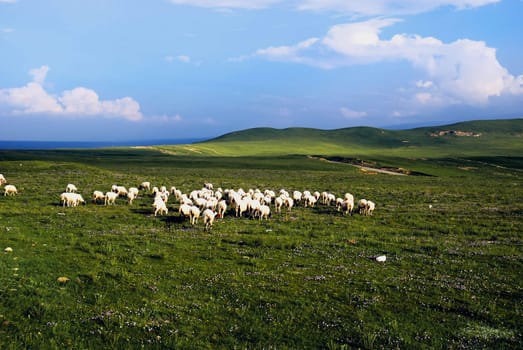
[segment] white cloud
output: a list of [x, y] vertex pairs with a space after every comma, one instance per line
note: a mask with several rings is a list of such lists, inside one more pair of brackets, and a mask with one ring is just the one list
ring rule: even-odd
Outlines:
[[0, 30], [3, 34], [4, 33], [11, 33], [15, 31], [14, 29], [9, 27], [6, 27], [1, 29]]
[[0, 0], [0, 3], [13, 3], [17, 2], [17, 0]]
[[389, 16], [394, 15], [417, 14], [433, 10], [442, 7], [453, 7], [459, 9], [463, 9], [479, 7], [498, 2], [502, 0], [371, 0], [361, 1], [339, 0], [295, 0], [291, 1], [275, 0], [170, 0], [171, 3], [179, 5], [187, 5], [199, 7], [221, 9], [263, 9], [279, 3], [289, 3], [298, 10], [313, 11], [327, 11], [347, 14], [357, 16]]
[[340, 112], [344, 118], [349, 119], [359, 119], [364, 117], [367, 116], [367, 113], [362, 111], [356, 111], [345, 107], [341, 107], [343, 108], [340, 108]]
[[177, 57], [178, 61], [185, 63], [189, 63], [191, 62], [191, 58], [189, 56], [185, 55], [180, 55], [178, 56]]
[[430, 88], [434, 85], [432, 81], [426, 81], [420, 80], [416, 82], [416, 86], [419, 88]]
[[259, 9], [266, 8], [273, 4], [282, 1], [280, 0], [170, 0], [172, 3], [180, 5], [187, 5], [207, 8], [230, 9], [236, 8], [243, 9]]
[[78, 116], [87, 116], [118, 117], [133, 121], [140, 121], [143, 117], [138, 102], [129, 97], [112, 100], [100, 100], [98, 94], [93, 90], [82, 87], [78, 87], [71, 90], [67, 90], [62, 93], [60, 97], [48, 93], [43, 87], [45, 79], [49, 70], [49, 66], [42, 66], [29, 72], [33, 77], [33, 81], [22, 87], [0, 89], [0, 105], [5, 105], [12, 108], [11, 110], [13, 114], [46, 114], [71, 117]]
[[320, 11], [331, 11], [359, 16], [379, 16], [383, 15], [388, 16], [395, 15], [414, 14], [426, 12], [442, 7], [449, 6], [459, 9], [474, 8], [498, 2], [501, 0], [373, 0], [359, 1], [337, 0], [301, 0], [297, 6], [299, 10]]
[[449, 43], [445, 43], [435, 37], [422, 37], [417, 35], [397, 34], [388, 40], [380, 39], [381, 29], [400, 21], [394, 18], [386, 19], [382, 18], [333, 26], [322, 39], [313, 38], [305, 40], [295, 45], [274, 47], [257, 50], [254, 55], [272, 60], [301, 63], [312, 65], [323, 68], [334, 68], [346, 65], [368, 64], [386, 61], [408, 61], [427, 78], [419, 88], [430, 90], [431, 99], [427, 99], [427, 94], [416, 100], [426, 103], [430, 100], [435, 101], [448, 101], [449, 103], [486, 104], [490, 97], [506, 94], [523, 94], [523, 75], [518, 77], [512, 75], [497, 61], [495, 49], [487, 46], [484, 42], [462, 39]]
[[44, 66], [30, 70], [29, 73], [33, 78], [33, 82], [38, 83], [36, 84], [42, 85], [50, 69], [47, 65], [44, 65]]
[[152, 116], [145, 119], [143, 120], [145, 121], [162, 124], [173, 123], [179, 123], [183, 121], [184, 121], [184, 119], [181, 115], [177, 114], [173, 116], [167, 115], [162, 115]]

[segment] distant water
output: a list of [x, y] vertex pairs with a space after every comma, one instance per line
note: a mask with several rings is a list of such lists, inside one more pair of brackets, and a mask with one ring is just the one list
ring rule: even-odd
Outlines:
[[143, 146], [183, 144], [187, 144], [207, 140], [200, 138], [201, 139], [191, 138], [193, 139], [151, 140], [125, 141], [42, 141], [0, 141], [0, 150], [34, 150], [67, 149], [79, 149], [98, 148], [115, 147], [138, 146]]

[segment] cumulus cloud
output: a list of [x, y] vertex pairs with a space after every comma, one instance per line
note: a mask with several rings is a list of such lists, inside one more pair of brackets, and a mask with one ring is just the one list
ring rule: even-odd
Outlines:
[[10, 108], [13, 114], [44, 114], [64, 116], [91, 116], [118, 117], [133, 121], [140, 121], [143, 117], [138, 103], [130, 97], [126, 97], [113, 100], [100, 100], [98, 94], [93, 90], [82, 87], [78, 87], [71, 90], [63, 91], [60, 96], [53, 95], [49, 93], [44, 89], [43, 84], [50, 69], [47, 65], [42, 67], [30, 70], [29, 74], [33, 77], [33, 80], [22, 87], [0, 89], [0, 105], [4, 105]]
[[485, 42], [466, 39], [462, 39], [449, 43], [445, 43], [435, 37], [422, 37], [418, 35], [397, 34], [387, 40], [380, 38], [381, 30], [401, 20], [393, 18], [379, 18], [365, 21], [337, 25], [332, 27], [322, 39], [314, 38], [305, 40], [295, 45], [274, 47], [257, 50], [254, 55], [272, 60], [302, 63], [331, 69], [347, 65], [376, 63], [386, 61], [408, 61], [416, 69], [422, 72], [426, 79], [419, 82], [416, 87], [426, 90], [417, 100], [426, 104], [431, 101], [473, 104], [486, 104], [490, 97], [506, 94], [523, 94], [523, 76], [513, 76], [497, 60], [496, 49], [487, 46]]

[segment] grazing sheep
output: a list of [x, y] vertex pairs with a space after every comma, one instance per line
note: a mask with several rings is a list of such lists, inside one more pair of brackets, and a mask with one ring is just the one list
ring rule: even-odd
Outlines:
[[137, 198], [137, 194], [133, 191], [129, 191], [127, 195], [127, 197], [129, 205], [132, 205], [133, 200]]
[[78, 191], [77, 187], [73, 184], [68, 184], [66, 187], [65, 192], [69, 192], [76, 193]]
[[2, 185], [6, 183], [7, 181], [2, 173], [1, 175], [0, 173], [0, 185]]
[[192, 225], [195, 225], [197, 222], [199, 218], [201, 213], [200, 209], [196, 206], [192, 206], [191, 209], [190, 214], [191, 212], [190, 220]]
[[204, 183], [204, 188], [208, 189], [209, 190], [213, 190], [213, 184], [211, 183]]
[[75, 207], [82, 203], [85, 204], [85, 201], [81, 195], [77, 193], [67, 192], [63, 192], [60, 196], [60, 200], [63, 206], [71, 207]]
[[268, 218], [271, 214], [270, 207], [266, 205], [261, 205], [258, 210], [259, 210], [259, 218], [260, 222], [264, 217], [267, 221], [268, 219]]
[[361, 215], [365, 215], [367, 204], [367, 200], [365, 199], [360, 199], [357, 204], [358, 212]]
[[104, 202], [105, 200], [105, 196], [103, 192], [95, 190], [93, 193], [92, 199], [93, 203], [97, 204], [99, 200], [100, 201]]
[[373, 212], [375, 208], [375, 203], [369, 200], [364, 199], [360, 199], [358, 202], [358, 208], [359, 214], [367, 216], [372, 216]]
[[128, 195], [128, 190], [123, 186], [117, 186], [115, 191], [112, 191], [118, 194], [118, 196], [125, 197]]
[[293, 199], [289, 197], [290, 198], [286, 198], [284, 202], [285, 206], [287, 207], [289, 212], [291, 211], [294, 204], [294, 203]]
[[140, 184], [139, 189], [148, 190], [150, 190], [151, 186], [150, 182], [149, 181], [145, 181]]
[[283, 205], [284, 201], [282, 197], [280, 196], [276, 198], [275, 199], [275, 208], [276, 212], [280, 213], [281, 212], [281, 208]]
[[223, 219], [224, 216], [226, 211], [227, 211], [227, 204], [225, 200], [220, 200], [218, 203], [217, 208], [219, 216], [219, 217]]
[[157, 193], [160, 192], [158, 187], [154, 186], [151, 191], [151, 192], [155, 197]]
[[350, 198], [344, 197], [346, 198], [337, 198], [336, 201], [336, 206], [338, 211], [342, 211], [342, 209], [345, 214], [351, 214], [352, 216], [352, 212], [354, 208], [354, 203], [353, 199], [349, 197]]
[[75, 207], [79, 205], [80, 204], [84, 204], [86, 203], [81, 194], [75, 193], [73, 193], [73, 199], [74, 201], [73, 206]]
[[117, 197], [118, 199], [118, 194], [114, 192], [110, 191], [112, 192], [106, 192], [105, 197], [104, 205], [109, 205], [113, 204], [113, 206], [116, 202]]
[[4, 188], [4, 196], [10, 195], [8, 196], [10, 196], [18, 194], [17, 188], [13, 185], [6, 185]]
[[297, 205], [300, 201], [301, 202], [303, 196], [301, 192], [297, 191], [294, 191], [293, 193], [293, 197], [292, 197], [296, 203]]
[[218, 214], [214, 211], [210, 209], [205, 209], [203, 212], [203, 218], [205, 226], [205, 230], [209, 230], [211, 229], [215, 218]]
[[256, 217], [260, 208], [261, 204], [258, 200], [252, 199], [248, 201], [247, 200], [248, 210], [249, 211], [251, 217]]
[[241, 199], [237, 202], [236, 203], [236, 215], [237, 217], [241, 217], [245, 211], [246, 212], [248, 209], [248, 204], [247, 200]]
[[169, 213], [167, 207], [165, 203], [162, 199], [157, 197], [152, 205], [155, 210], [154, 212], [154, 216], [157, 216], [158, 213], [160, 213], [160, 215]]
[[200, 210], [203, 210], [207, 202], [208, 201], [204, 198], [201, 198], [199, 197], [194, 200], [194, 205], [200, 208]]
[[189, 217], [190, 219], [191, 213], [191, 205], [187, 204], [181, 204], [179, 208], [179, 214], [180, 214], [185, 217]]
[[375, 203], [369, 200], [367, 202], [366, 215], [371, 216], [373, 215], [373, 212], [375, 208]]
[[309, 194], [304, 197], [304, 206], [307, 207], [314, 207], [317, 202], [317, 198]]

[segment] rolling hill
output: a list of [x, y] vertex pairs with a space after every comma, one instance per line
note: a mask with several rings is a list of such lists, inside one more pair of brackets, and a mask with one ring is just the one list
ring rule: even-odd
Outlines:
[[523, 118], [517, 119], [471, 121], [439, 126], [426, 127], [404, 130], [391, 130], [368, 127], [355, 127], [332, 130], [326, 130], [307, 128], [289, 128], [285, 129], [263, 128], [254, 128], [229, 133], [213, 139], [188, 145], [158, 146], [153, 147], [164, 152], [181, 155], [230, 156], [271, 156], [295, 154], [304, 155], [311, 155], [315, 154], [345, 156], [361, 156], [384, 155], [402, 157], [420, 157], [473, 156], [521, 156], [523, 149]]

